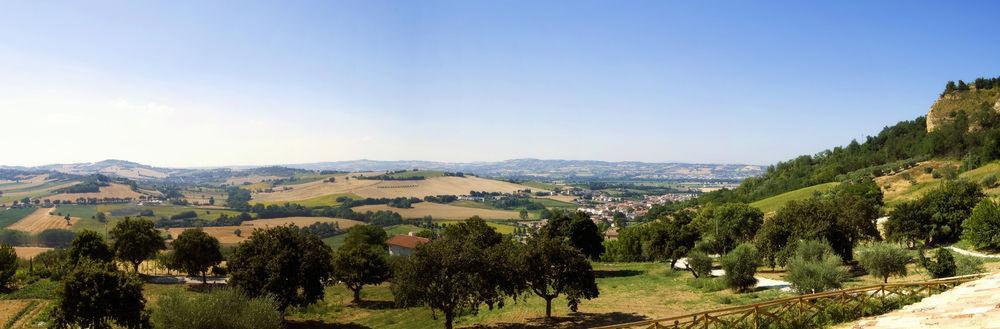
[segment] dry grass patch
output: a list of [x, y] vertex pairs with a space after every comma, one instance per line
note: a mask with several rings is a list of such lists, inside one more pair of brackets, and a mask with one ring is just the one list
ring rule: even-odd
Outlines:
[[[237, 244], [249, 238], [255, 230], [292, 224], [300, 227], [304, 227], [316, 223], [337, 223], [340, 228], [345, 229], [357, 225], [363, 224], [362, 222], [353, 220], [336, 218], [322, 217], [290, 217], [286, 218], [264, 219], [245, 221], [239, 226], [228, 226], [202, 227], [203, 231], [216, 238], [224, 245], [232, 245]], [[174, 238], [181, 234], [184, 230], [197, 229], [193, 227], [183, 227], [179, 228], [170, 228], [166, 231]], [[241, 231], [239, 235], [235, 234], [237, 230]]]
[[334, 176], [335, 182], [326, 182], [322, 180], [300, 184], [283, 186], [291, 189], [285, 190], [276, 187], [275, 192], [254, 194], [254, 200], [260, 202], [290, 202], [318, 197], [323, 195], [352, 193], [364, 198], [422, 197], [433, 195], [467, 195], [471, 191], [481, 191], [510, 193], [518, 190], [531, 189], [530, 187], [523, 185], [477, 177], [433, 177], [422, 180], [406, 181], [389, 181], [354, 179], [349, 177], [357, 174], [343, 174]]
[[14, 247], [17, 256], [22, 259], [30, 259], [46, 251], [52, 250], [54, 248], [42, 247]]
[[551, 200], [553, 200], [570, 203], [573, 203], [577, 198], [576, 196], [568, 195], [550, 195], [548, 196], [543, 196], [539, 198], [553, 199]]
[[71, 229], [73, 225], [80, 219], [76, 217], [71, 217], [68, 221], [62, 216], [55, 215], [56, 208], [39, 208], [31, 214], [23, 218], [17, 222], [7, 227], [6, 229], [22, 231], [34, 234], [41, 232], [48, 229]]
[[385, 210], [399, 213], [404, 218], [421, 218], [426, 216], [430, 216], [436, 219], [465, 219], [474, 216], [478, 216], [485, 219], [514, 219], [519, 218], [519, 213], [516, 211], [464, 207], [428, 202], [415, 203], [411, 208], [396, 208], [385, 205], [372, 205], [362, 206], [351, 208], [356, 212], [361, 212]]

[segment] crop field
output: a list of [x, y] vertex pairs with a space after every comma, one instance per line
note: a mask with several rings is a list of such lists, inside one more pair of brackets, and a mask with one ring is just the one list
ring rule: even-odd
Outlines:
[[[486, 221], [486, 224], [494, 228], [498, 232], [502, 234], [510, 234], [514, 232], [516, 226], [501, 222], [493, 221]], [[461, 220], [458, 219], [454, 220], [436, 220], [433, 222], [443, 225], [451, 225], [460, 223], [465, 220]]]
[[21, 231], [36, 234], [47, 229], [69, 229], [80, 219], [77, 217], [71, 217], [68, 222], [64, 217], [56, 215], [56, 208], [38, 208], [32, 213], [7, 227], [8, 229]]
[[8, 190], [3, 192], [3, 195], [0, 195], [0, 204], [9, 204], [16, 200], [20, 200], [26, 197], [33, 198], [39, 197], [38, 198], [47, 196], [52, 194], [52, 191], [74, 185], [78, 183], [77, 181], [51, 181], [43, 184], [27, 188], [20, 188]]
[[567, 203], [571, 203], [578, 198], [576, 196], [566, 195], [550, 195], [548, 196], [544, 196], [538, 197], [544, 199], [549, 199]]
[[[347, 197], [353, 199], [363, 199], [363, 198], [352, 193], [339, 193], [337, 194], [329, 194], [303, 200], [294, 201], [294, 203], [307, 207], [336, 206], [341, 204], [336, 199], [343, 197]], [[285, 201], [268, 201], [266, 202], [258, 202], [260, 203], [266, 205], [280, 205], [289, 202]], [[253, 203], [258, 203], [256, 202], [250, 202]]]
[[[319, 222], [333, 222], [337, 223], [339, 227], [345, 229], [355, 225], [361, 224], [361, 222], [352, 220], [335, 218], [317, 217], [290, 217], [288, 218], [262, 219], [243, 222], [241, 226], [228, 226], [206, 227], [202, 228], [205, 232], [219, 240], [221, 244], [230, 245], [235, 245], [247, 239], [252, 235], [254, 230], [291, 224], [301, 227], [307, 226]], [[186, 227], [184, 228], [171, 228], [166, 230], [174, 239], [184, 231], [196, 228]], [[240, 231], [239, 235], [236, 234], [236, 230]]]
[[484, 219], [515, 219], [519, 217], [518, 211], [486, 209], [465, 207], [427, 202], [412, 204], [412, 208], [396, 208], [385, 205], [370, 205], [351, 208], [356, 212], [360, 212], [386, 210], [396, 212], [405, 218], [421, 218], [426, 216], [430, 216], [436, 219], [465, 219], [474, 216], [479, 216]]
[[19, 181], [5, 180], [0, 180], [0, 191], [5, 192], [18, 189], [29, 189], [43, 184], [48, 181], [48, 174], [43, 174], [24, 178]]
[[220, 189], [214, 189], [198, 187], [199, 188], [193, 188], [181, 190], [181, 193], [187, 201], [202, 205], [209, 205], [209, 198], [214, 198], [215, 204], [220, 206], [225, 204], [227, 197], [226, 193]]
[[508, 193], [531, 188], [523, 185], [475, 177], [435, 177], [422, 180], [408, 181], [387, 181], [348, 178], [356, 174], [333, 175], [337, 181], [331, 183], [320, 180], [296, 185], [287, 185], [289, 190], [276, 189], [271, 193], [257, 193], [253, 194], [254, 201], [262, 203], [306, 200], [324, 195], [352, 193], [363, 198], [425, 197], [431, 195], [465, 195], [472, 191], [503, 192]]
[[570, 208], [574, 209], [580, 207], [573, 203], [550, 198], [546, 197], [539, 197], [537, 198], [532, 198], [532, 201], [539, 203], [548, 208]]
[[0, 209], [0, 228], [5, 228], [10, 225], [25, 217], [35, 211], [35, 208], [18, 208], [14, 209]]
[[283, 178], [284, 177], [275, 176], [249, 175], [251, 176], [232, 177], [228, 178], [225, 183], [230, 185], [237, 186], [247, 184], [251, 184]]
[[29, 259], [34, 257], [46, 251], [54, 249], [53, 248], [41, 247], [14, 247], [17, 256], [22, 259]]
[[100, 192], [92, 193], [69, 193], [55, 194], [46, 198], [55, 201], [53, 200], [58, 200], [74, 202], [80, 198], [130, 198], [137, 200], [141, 195], [141, 194], [132, 190], [129, 186], [115, 183], [112, 183], [108, 186], [104, 187], [100, 187]]

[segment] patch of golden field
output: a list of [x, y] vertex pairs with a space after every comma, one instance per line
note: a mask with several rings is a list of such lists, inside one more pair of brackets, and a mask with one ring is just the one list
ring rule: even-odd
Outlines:
[[281, 177], [277, 176], [251, 175], [250, 176], [234, 177], [229, 178], [224, 182], [227, 184], [236, 186], [246, 184], [250, 184], [259, 183], [264, 181], [268, 181], [283, 178]]
[[0, 186], [0, 191], [6, 191], [16, 189], [20, 189], [29, 188], [41, 185], [48, 181], [48, 174], [42, 174], [29, 177], [30, 178], [21, 179], [19, 183], [16, 181], [4, 180], [0, 180], [0, 184], [15, 183], [8, 185]]
[[80, 219], [76, 217], [70, 217], [69, 222], [63, 217], [55, 214], [56, 208], [40, 208], [29, 215], [23, 218], [11, 225], [6, 229], [22, 231], [34, 234], [41, 232], [48, 229], [69, 229]]
[[43, 247], [14, 247], [17, 257], [23, 259], [29, 259], [34, 257], [46, 251], [54, 249], [53, 248]]
[[432, 195], [467, 195], [471, 191], [501, 192], [508, 193], [531, 188], [523, 185], [477, 177], [433, 177], [422, 180], [404, 181], [393, 181], [367, 180], [347, 178], [358, 174], [344, 174], [334, 176], [336, 180], [334, 183], [319, 181], [287, 186], [289, 190], [276, 189], [273, 193], [257, 193], [253, 195], [254, 200], [261, 202], [286, 201], [290, 202], [308, 199], [324, 195], [346, 193], [351, 193], [366, 198], [381, 198], [414, 197], [421, 198]]
[[100, 192], [80, 193], [68, 193], [56, 194], [45, 198], [53, 201], [57, 200], [74, 202], [80, 198], [95, 198], [99, 199], [106, 198], [130, 198], [137, 200], [142, 194], [134, 191], [127, 185], [114, 183], [110, 183], [109, 186], [100, 187]]
[[28, 306], [31, 300], [23, 299], [21, 300], [0, 300], [0, 323], [7, 323], [10, 319], [16, 315], [23, 309]]
[[518, 219], [520, 214], [516, 211], [477, 208], [456, 206], [429, 202], [420, 202], [412, 205], [412, 208], [396, 208], [385, 205], [368, 205], [351, 208], [356, 212], [361, 212], [385, 210], [399, 213], [404, 218], [421, 218], [426, 216], [430, 216], [436, 219], [465, 219], [474, 216], [478, 216], [484, 219]]
[[914, 187], [926, 183], [931, 182], [936, 180], [931, 173], [924, 172], [928, 168], [932, 168], [936, 171], [946, 167], [957, 169], [960, 164], [956, 161], [931, 160], [917, 163], [917, 166], [895, 174], [882, 176], [875, 178], [875, 182], [882, 189], [884, 199], [887, 201], [901, 199], [909, 199], [918, 197], [923, 194], [917, 193], [911, 193]]
[[[241, 226], [228, 226], [206, 227], [202, 228], [205, 232], [219, 240], [220, 244], [231, 245], [237, 244], [249, 238], [255, 230], [292, 224], [301, 227], [309, 226], [314, 223], [337, 223], [340, 228], [345, 229], [357, 225], [363, 224], [362, 222], [353, 220], [336, 218], [322, 217], [290, 217], [286, 218], [262, 219], [247, 221], [243, 222]], [[183, 227], [179, 228], [170, 228], [166, 231], [174, 238], [180, 235], [183, 231], [197, 228], [189, 227]], [[236, 236], [236, 230], [240, 230], [240, 235]]]

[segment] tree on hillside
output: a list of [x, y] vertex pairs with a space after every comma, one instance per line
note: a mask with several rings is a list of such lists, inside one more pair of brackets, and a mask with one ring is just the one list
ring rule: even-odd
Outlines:
[[528, 218], [528, 211], [525, 209], [521, 209], [519, 212], [519, 218], [522, 220], [527, 220]]
[[132, 264], [134, 272], [138, 273], [138, 267], [145, 260], [154, 258], [160, 249], [165, 248], [164, 239], [151, 220], [126, 218], [121, 221], [109, 232], [115, 257], [122, 261]]
[[694, 227], [698, 227], [702, 235], [715, 242], [715, 252], [722, 254], [731, 250], [740, 243], [752, 240], [757, 231], [763, 223], [763, 213], [758, 209], [743, 203], [728, 203], [713, 207], [709, 207], [704, 210], [695, 221]]
[[549, 238], [566, 239], [570, 245], [578, 249], [591, 259], [598, 259], [604, 251], [603, 238], [597, 226], [589, 217], [586, 213], [566, 211], [557, 209], [552, 211], [552, 215], [547, 224], [540, 229], [539, 234]]
[[145, 308], [146, 301], [142, 292], [142, 282], [134, 275], [119, 271], [110, 262], [95, 262], [89, 259], [83, 259], [61, 280], [61, 287], [57, 291], [57, 301], [52, 313], [52, 328], [86, 328], [109, 329], [114, 327], [135, 328], [151, 328], [149, 313]]
[[524, 268], [521, 272], [525, 275], [528, 286], [533, 293], [546, 300], [546, 319], [551, 319], [551, 304], [553, 299], [564, 294], [570, 309], [576, 313], [581, 299], [590, 299], [598, 297], [599, 293], [592, 267], [584, 255], [561, 239], [555, 239], [540, 235], [529, 240], [527, 246], [523, 249], [521, 263]]
[[[361, 297], [360, 292], [364, 285], [379, 284], [389, 279], [391, 275], [391, 270], [388, 258], [387, 246], [384, 240], [377, 238], [385, 235], [384, 230], [382, 234], [375, 233], [365, 237], [357, 236], [370, 234], [369, 229], [354, 229], [368, 226], [366, 225], [357, 225], [348, 230], [347, 234], [346, 243], [334, 252], [332, 261], [333, 271], [332, 277], [336, 280], [342, 282], [353, 292], [353, 303], [361, 303]], [[383, 228], [374, 227], [379, 231]]]
[[230, 271], [230, 284], [241, 289], [255, 297], [266, 294], [274, 295], [283, 310], [289, 306], [305, 306], [323, 298], [324, 284], [331, 278], [333, 270], [332, 265], [331, 249], [320, 240], [318, 236], [306, 232], [294, 226], [282, 226], [257, 231], [247, 240], [238, 245], [228, 266]]
[[786, 249], [790, 241], [792, 233], [790, 229], [782, 225], [783, 223], [774, 220], [770, 220], [764, 222], [755, 237], [754, 243], [757, 248], [764, 263], [772, 269], [774, 269], [779, 265], [784, 266], [786, 260], [788, 256], [788, 252]]
[[184, 230], [173, 242], [172, 246], [174, 250], [169, 265], [170, 268], [182, 271], [191, 275], [196, 275], [202, 278], [203, 284], [207, 284], [207, 272], [213, 266], [218, 264], [224, 259], [221, 250], [219, 241], [215, 238], [204, 232], [201, 228]]
[[906, 266], [911, 259], [904, 248], [894, 244], [878, 242], [861, 249], [858, 254], [858, 262], [869, 274], [882, 279], [885, 284], [890, 276], [897, 276], [901, 277], [906, 276], [908, 272]]
[[454, 319], [457, 315], [468, 312], [476, 313], [482, 304], [503, 308], [505, 298], [516, 297], [523, 288], [523, 280], [520, 274], [520, 267], [515, 264], [518, 246], [498, 233], [479, 218], [475, 216], [462, 223], [448, 226], [441, 237], [428, 243], [418, 246], [414, 254], [397, 262], [393, 270], [392, 289], [397, 303], [410, 306], [425, 305], [444, 314], [446, 328], [452, 328]]
[[113, 252], [105, 241], [104, 237], [94, 231], [88, 230], [84, 230], [77, 235], [71, 243], [69, 255], [70, 260], [73, 264], [77, 264], [84, 260], [88, 259], [99, 262], [110, 262], [113, 258]]
[[669, 260], [670, 268], [673, 268], [679, 258], [683, 258], [694, 246], [699, 237], [699, 233], [691, 224], [693, 215], [686, 211], [679, 211], [669, 217], [665, 217], [650, 224], [644, 229], [648, 231], [648, 240], [643, 244], [646, 250], [645, 252], [654, 260], [660, 261]]
[[957, 272], [957, 266], [954, 257], [948, 249], [944, 248], [939, 248], [936, 253], [935, 260], [928, 259], [924, 254], [922, 249], [918, 253], [920, 265], [925, 268], [932, 277], [937, 278], [942, 278], [955, 276]]
[[11, 245], [5, 244], [0, 244], [0, 290], [3, 290], [11, 281], [17, 270], [17, 262], [18, 258], [14, 249]]
[[355, 225], [347, 230], [344, 245], [376, 245], [385, 246], [388, 238], [387, 232], [381, 227], [374, 225]]
[[794, 254], [788, 262], [786, 278], [799, 293], [816, 293], [832, 289], [840, 288], [843, 280], [847, 278], [848, 272], [842, 265], [841, 258], [833, 253], [829, 245], [824, 242], [807, 240], [798, 242]]
[[976, 205], [970, 217], [963, 222], [963, 238], [971, 242], [975, 247], [979, 249], [1000, 250], [1000, 203], [988, 199], [984, 199]]
[[984, 196], [982, 191], [978, 184], [962, 180], [945, 181], [939, 188], [929, 192], [916, 201], [901, 204], [891, 213], [885, 227], [887, 236], [892, 240], [911, 243], [918, 242], [924, 245], [935, 245], [953, 242], [958, 240], [962, 233], [962, 224], [971, 214], [974, 208]]
[[929, 225], [930, 217], [925, 206], [918, 201], [911, 201], [898, 204], [889, 214], [889, 218], [884, 224], [884, 229], [888, 240], [904, 243], [913, 246], [924, 241], [928, 235], [928, 231], [925, 226]]

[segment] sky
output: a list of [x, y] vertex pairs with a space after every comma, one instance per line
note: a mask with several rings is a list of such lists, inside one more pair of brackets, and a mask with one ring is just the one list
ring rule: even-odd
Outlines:
[[894, 123], [924, 115], [947, 81], [1000, 75], [1000, 33], [996, 33], [1000, 2], [840, 1], [821, 3], [786, 1], [364, 1], [3, 1], [0, 8], [0, 138], [7, 143], [0, 165], [35, 165], [121, 159], [161, 166], [263, 165], [363, 159], [468, 162], [526, 158], [625, 161], [770, 164], [864, 138]]

